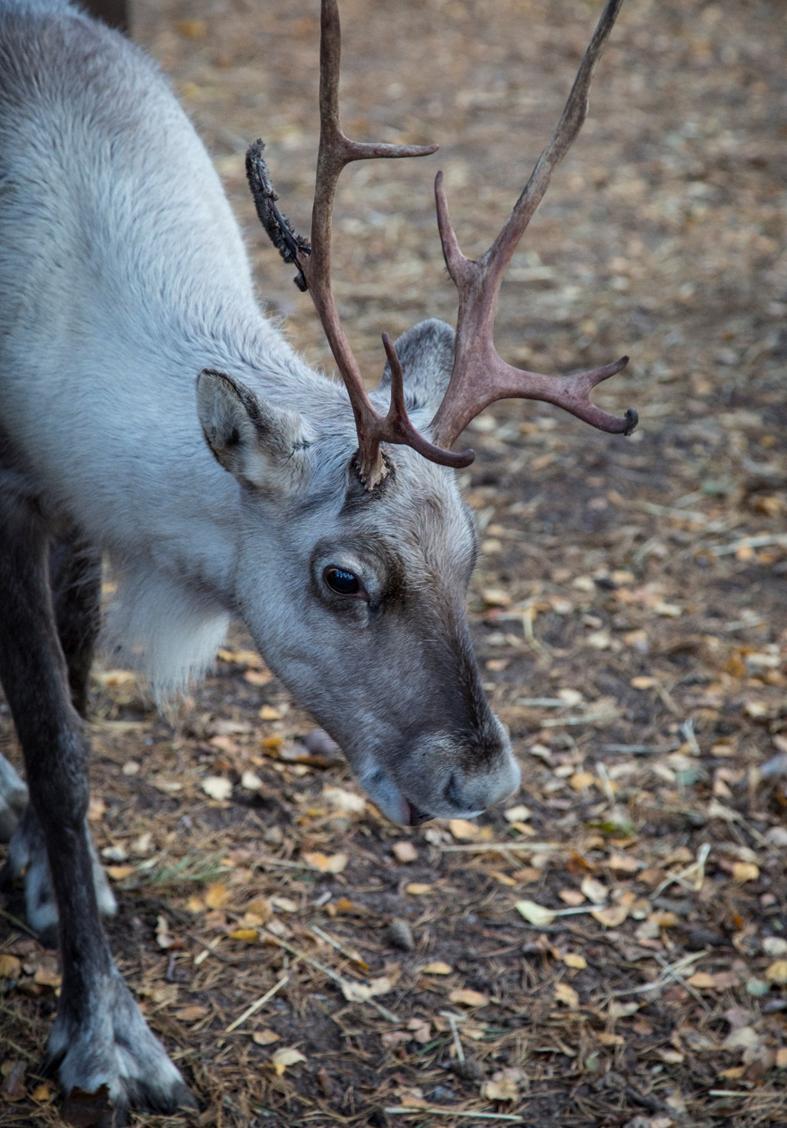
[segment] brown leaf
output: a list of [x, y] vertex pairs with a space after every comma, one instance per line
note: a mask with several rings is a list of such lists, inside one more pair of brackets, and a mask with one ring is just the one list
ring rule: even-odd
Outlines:
[[304, 861], [312, 868], [322, 873], [326, 873], [335, 875], [343, 872], [348, 863], [350, 857], [345, 853], [337, 853], [330, 856], [320, 852], [305, 852], [302, 855]]
[[461, 1005], [472, 1007], [480, 1007], [488, 1005], [490, 1000], [487, 995], [475, 990], [462, 988], [458, 988], [451, 991], [449, 995], [449, 1001]]
[[22, 971], [21, 962], [18, 957], [5, 953], [0, 953], [0, 979], [18, 979]]

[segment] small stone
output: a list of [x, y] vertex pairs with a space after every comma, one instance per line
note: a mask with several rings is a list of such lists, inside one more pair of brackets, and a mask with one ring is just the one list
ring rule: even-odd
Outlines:
[[392, 946], [404, 951], [411, 951], [415, 948], [415, 943], [411, 927], [407, 921], [401, 918], [394, 918], [389, 924], [386, 932], [388, 941]]

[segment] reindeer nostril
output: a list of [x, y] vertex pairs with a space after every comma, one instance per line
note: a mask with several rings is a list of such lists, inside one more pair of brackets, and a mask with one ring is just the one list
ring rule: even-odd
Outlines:
[[455, 771], [450, 776], [444, 792], [445, 798], [453, 805], [459, 808], [463, 807], [462, 800]]

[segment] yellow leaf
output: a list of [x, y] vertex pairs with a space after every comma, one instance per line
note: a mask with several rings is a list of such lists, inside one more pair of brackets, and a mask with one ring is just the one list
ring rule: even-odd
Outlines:
[[306, 1057], [293, 1047], [278, 1049], [271, 1057], [271, 1062], [275, 1071], [278, 1076], [282, 1076], [288, 1067], [307, 1061]]
[[563, 963], [567, 966], [574, 969], [581, 970], [587, 968], [587, 961], [583, 955], [576, 953], [568, 952], [563, 954], [562, 959]]
[[752, 880], [756, 880], [759, 876], [759, 868], [755, 863], [741, 862], [734, 862], [732, 869], [732, 876], [735, 881], [742, 884]]
[[555, 912], [536, 903], [530, 900], [525, 899], [516, 903], [515, 907], [520, 914], [531, 924], [537, 927], [549, 927], [554, 921], [556, 916]]
[[341, 873], [346, 867], [348, 863], [348, 855], [344, 853], [340, 853], [329, 855], [319, 852], [307, 852], [302, 855], [304, 860], [310, 867], [315, 869], [322, 873], [337, 874]]
[[31, 1093], [32, 1099], [39, 1103], [45, 1103], [51, 1101], [54, 1096], [54, 1089], [48, 1083], [42, 1082], [35, 1087]]
[[220, 882], [209, 883], [205, 891], [204, 897], [207, 908], [216, 909], [221, 908], [226, 905], [230, 897], [230, 893], [226, 885]]
[[280, 1036], [274, 1031], [268, 1028], [263, 1028], [262, 1030], [256, 1031], [252, 1034], [252, 1039], [255, 1044], [262, 1046], [272, 1044], [281, 1039]]
[[787, 1046], [783, 1046], [778, 1049], [776, 1053], [776, 1067], [782, 1069], [787, 1069]]
[[21, 962], [19, 958], [10, 954], [0, 953], [0, 979], [17, 979], [21, 973]]
[[124, 865], [112, 865], [104, 867], [106, 872], [113, 881], [121, 881], [129, 877], [135, 873], [135, 866], [126, 864]]
[[234, 650], [226, 648], [220, 648], [217, 652], [217, 656], [219, 660], [224, 662], [261, 668], [262, 664], [261, 660], [257, 652], [249, 649], [244, 649]]
[[452, 966], [442, 961], [433, 961], [423, 966], [421, 970], [426, 974], [443, 976], [452, 974], [454, 970]]
[[560, 982], [555, 985], [554, 994], [557, 1001], [565, 1004], [571, 1009], [578, 1009], [579, 1005], [579, 996], [576, 990], [568, 984], [564, 982]]
[[281, 748], [284, 743], [284, 737], [278, 734], [274, 734], [260, 739], [261, 746], [267, 750], [273, 751]]
[[415, 883], [408, 883], [405, 887], [405, 892], [410, 895], [419, 896], [431, 893], [433, 887], [431, 884], [414, 882]]
[[232, 939], [250, 943], [256, 942], [259, 938], [259, 934], [256, 928], [239, 928], [229, 932], [229, 937]]
[[263, 705], [260, 709], [258, 714], [261, 719], [267, 721], [280, 720], [282, 716], [281, 712], [278, 708], [268, 705]]
[[489, 997], [480, 992], [470, 989], [457, 988], [449, 993], [449, 1001], [454, 1003], [471, 1007], [481, 1007], [489, 1004]]
[[780, 959], [773, 962], [767, 969], [765, 973], [765, 978], [770, 982], [778, 984], [787, 984], [787, 959]]

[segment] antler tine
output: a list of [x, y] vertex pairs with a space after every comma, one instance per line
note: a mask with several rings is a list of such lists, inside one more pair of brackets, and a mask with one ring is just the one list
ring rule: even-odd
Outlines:
[[459, 299], [454, 365], [447, 392], [432, 422], [434, 441], [449, 448], [468, 423], [487, 406], [500, 398], [531, 398], [553, 403], [604, 432], [630, 434], [637, 423], [637, 413], [630, 408], [622, 420], [595, 406], [590, 399], [591, 388], [620, 371], [629, 362], [626, 356], [610, 365], [557, 378], [521, 370], [507, 364], [496, 351], [493, 340], [495, 309], [502, 278], [520, 239], [547, 190], [554, 169], [568, 151], [585, 121], [592, 73], [624, 0], [608, 0], [585, 52], [560, 119], [507, 220], [495, 240], [479, 260], [469, 260], [462, 252], [449, 214], [441, 172], [435, 179], [437, 221], [446, 265], [458, 291]]
[[341, 129], [339, 107], [341, 32], [337, 0], [322, 0], [320, 59], [320, 135], [311, 226], [311, 244], [297, 235], [275, 204], [277, 198], [270, 183], [260, 141], [247, 152], [247, 174], [259, 216], [272, 241], [286, 262], [295, 262], [299, 273], [294, 282], [302, 289], [309, 290], [349, 396], [356, 423], [359, 446], [355, 465], [364, 484], [371, 489], [388, 471], [379, 451], [381, 442], [407, 444], [432, 461], [456, 467], [467, 465], [472, 459], [472, 452], [456, 452], [440, 449], [420, 435], [409, 420], [404, 399], [402, 369], [392, 343], [384, 336], [385, 348], [391, 368], [391, 405], [385, 417], [376, 410], [366, 391], [360, 369], [343, 328], [331, 284], [331, 227], [336, 189], [341, 172], [348, 163], [362, 159], [415, 157], [433, 154], [438, 147], [359, 142], [348, 138]]

